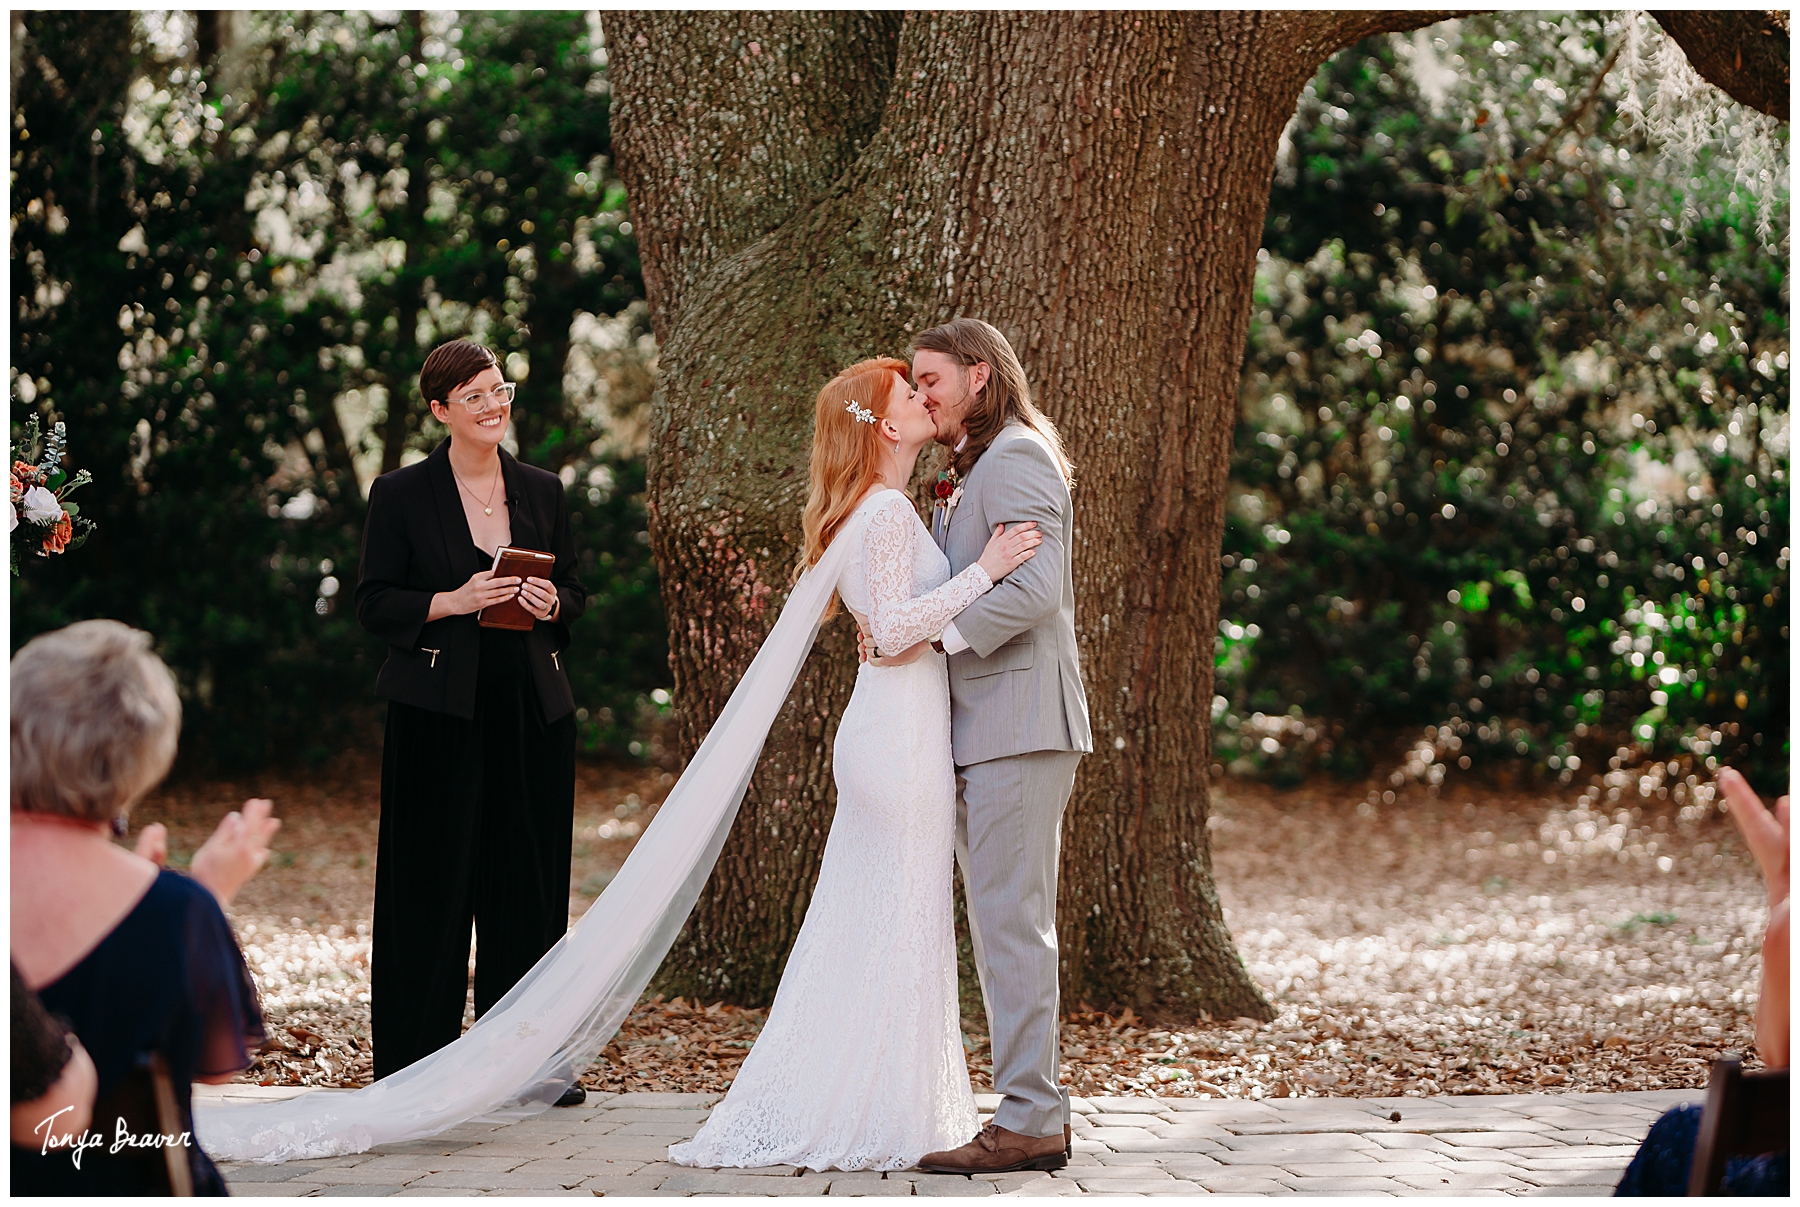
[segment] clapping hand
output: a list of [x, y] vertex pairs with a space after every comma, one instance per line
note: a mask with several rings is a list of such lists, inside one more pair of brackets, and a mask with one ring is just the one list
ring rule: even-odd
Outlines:
[[162, 823], [151, 823], [142, 829], [134, 849], [139, 857], [146, 859], [160, 867], [166, 865], [168, 853], [167, 844], [167, 829]]
[[1772, 811], [1766, 808], [1741, 774], [1727, 767], [1718, 774], [1717, 780], [1724, 792], [1733, 817], [1764, 875], [1771, 908], [1789, 897], [1789, 798], [1785, 796], [1778, 799]]
[[1716, 777], [1726, 796], [1731, 813], [1762, 870], [1767, 888], [1771, 914], [1762, 941], [1762, 966], [1755, 1020], [1755, 1032], [1757, 1052], [1768, 1068], [1785, 1068], [1789, 1058], [1789, 867], [1790, 801], [1785, 796], [1778, 799], [1773, 810], [1767, 809], [1740, 773], [1727, 767]]
[[282, 823], [272, 816], [272, 803], [266, 799], [253, 799], [246, 802], [241, 812], [230, 812], [195, 855], [190, 868], [193, 878], [211, 890], [222, 905], [228, 905], [237, 892], [268, 860], [270, 842]]

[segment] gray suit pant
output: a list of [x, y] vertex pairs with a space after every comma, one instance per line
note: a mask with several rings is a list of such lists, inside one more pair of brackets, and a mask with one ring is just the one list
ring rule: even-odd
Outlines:
[[1029, 1137], [1060, 1135], [1069, 1118], [1069, 1099], [1059, 1083], [1059, 963], [1055, 924], [1062, 815], [1069, 799], [1081, 753], [1069, 751], [1041, 751], [957, 767], [956, 855], [963, 874], [973, 948], [990, 1027], [994, 1089], [1003, 1098], [993, 1117], [998, 1126]]

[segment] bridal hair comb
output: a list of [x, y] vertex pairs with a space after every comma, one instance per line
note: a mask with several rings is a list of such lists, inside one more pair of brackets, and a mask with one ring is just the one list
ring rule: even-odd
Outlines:
[[867, 408], [861, 406], [852, 398], [846, 404], [846, 410], [856, 421], [873, 425], [876, 421], [876, 416]]

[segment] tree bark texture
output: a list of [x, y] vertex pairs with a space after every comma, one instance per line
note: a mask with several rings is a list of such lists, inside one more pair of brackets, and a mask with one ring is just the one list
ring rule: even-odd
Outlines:
[[[1065, 822], [1059, 922], [1064, 997], [1172, 1015], [1270, 1016], [1224, 928], [1206, 837], [1212, 672], [1227, 465], [1254, 271], [1277, 141], [1304, 84], [1329, 54], [1369, 34], [1434, 22], [1434, 13], [966, 13], [885, 15], [609, 14], [617, 159], [630, 194], [663, 359], [651, 441], [650, 528], [665, 591], [684, 751], [695, 748], [778, 612], [798, 546], [814, 392], [839, 368], [864, 356], [903, 351], [911, 334], [958, 314], [984, 317], [1008, 335], [1076, 461], [1076, 617], [1097, 749], [1084, 763]], [[854, 678], [853, 632], [845, 620], [828, 629], [772, 735], [730, 844], [661, 978], [668, 991], [767, 1002], [805, 910], [830, 817], [830, 738]]]
[[1698, 74], [1741, 104], [1784, 121], [1789, 120], [1790, 104], [1789, 69], [1790, 39], [1787, 11], [1743, 11], [1722, 9], [1699, 11], [1658, 11], [1653, 14], [1665, 32], [1679, 44]]

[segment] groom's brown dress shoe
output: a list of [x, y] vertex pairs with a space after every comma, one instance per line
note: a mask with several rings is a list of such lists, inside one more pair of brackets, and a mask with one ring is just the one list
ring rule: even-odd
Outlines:
[[1038, 1138], [1020, 1135], [990, 1123], [983, 1128], [972, 1141], [956, 1149], [926, 1154], [917, 1164], [927, 1172], [965, 1174], [986, 1174], [1027, 1170], [1050, 1171], [1066, 1167], [1072, 1144], [1070, 1127], [1065, 1125], [1062, 1135]]

